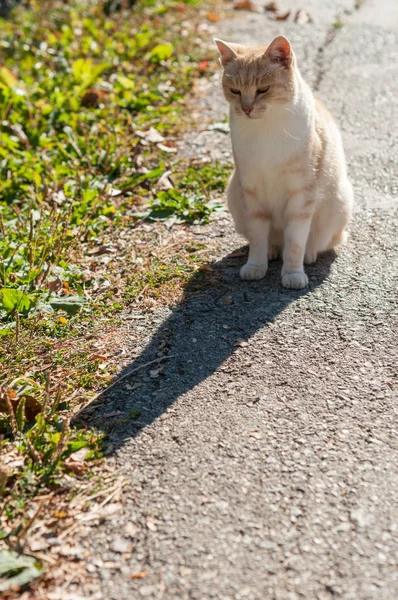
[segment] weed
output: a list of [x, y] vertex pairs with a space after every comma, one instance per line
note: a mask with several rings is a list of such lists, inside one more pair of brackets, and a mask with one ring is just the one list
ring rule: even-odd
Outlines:
[[[199, 21], [198, 2], [171, 3], [143, 0], [132, 3], [127, 19], [121, 2], [33, 1], [17, 8], [0, 23], [0, 447], [2, 455], [15, 456], [16, 468], [0, 468], [0, 493], [5, 498], [1, 518], [2, 536], [11, 546], [28, 535], [33, 519], [25, 514], [27, 502], [39, 493], [59, 488], [66, 473], [71, 474], [70, 455], [86, 447], [85, 460], [101, 456], [101, 438], [95, 432], [70, 426], [71, 415], [96, 389], [112, 380], [113, 368], [109, 359], [94, 353], [89, 340], [116, 327], [116, 314], [129, 303], [174, 302], [181, 298], [181, 287], [201, 265], [203, 246], [191, 242], [188, 232], [178, 239], [172, 251], [157, 244], [160, 229], [155, 221], [205, 223], [213, 211], [223, 208], [216, 197], [223, 191], [230, 168], [219, 164], [194, 164], [173, 160], [177, 137], [185, 125], [184, 100], [199, 72], [196, 64], [203, 57], [197, 35], [186, 31], [184, 20]], [[142, 218], [151, 220], [153, 228], [149, 234], [142, 226]], [[132, 410], [131, 420], [141, 416]]]

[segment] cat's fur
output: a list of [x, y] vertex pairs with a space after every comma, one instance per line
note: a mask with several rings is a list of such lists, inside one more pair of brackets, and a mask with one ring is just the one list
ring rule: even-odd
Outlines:
[[251, 280], [264, 278], [270, 258], [274, 258], [283, 252], [282, 284], [287, 288], [301, 289], [309, 283], [302, 262], [310, 264], [316, 260], [318, 253], [332, 248], [343, 240], [345, 228], [351, 215], [352, 189], [347, 177], [344, 153], [338, 128], [329, 112], [314, 96], [298, 70], [295, 57], [286, 38], [278, 37], [268, 46], [249, 47], [215, 40], [221, 55], [220, 61], [224, 68], [222, 81], [224, 94], [230, 105], [230, 120], [232, 144], [236, 168], [228, 188], [228, 203], [237, 231], [250, 241], [249, 259], [240, 272], [242, 279]]

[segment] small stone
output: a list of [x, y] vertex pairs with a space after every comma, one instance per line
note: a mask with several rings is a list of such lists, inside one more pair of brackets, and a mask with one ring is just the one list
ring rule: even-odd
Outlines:
[[140, 595], [143, 597], [148, 597], [156, 594], [157, 590], [157, 589], [155, 586], [151, 585], [145, 585], [147, 586], [142, 586], [139, 591]]
[[369, 516], [365, 511], [365, 510], [359, 508], [357, 509], [351, 510], [350, 515], [351, 521], [357, 526], [361, 528], [362, 528], [366, 527], [369, 523]]
[[158, 530], [157, 529], [156, 525], [152, 519], [148, 518], [146, 522], [147, 527], [149, 530], [154, 532]]
[[86, 570], [90, 573], [94, 573], [96, 571], [96, 567], [92, 564], [87, 564], [86, 566]]
[[125, 534], [130, 537], [132, 538], [136, 537], [138, 530], [137, 526], [134, 523], [130, 522], [126, 524], [125, 530]]
[[117, 538], [113, 543], [111, 547], [114, 552], [121, 553], [125, 553], [131, 550], [131, 543], [128, 541], [122, 538]]

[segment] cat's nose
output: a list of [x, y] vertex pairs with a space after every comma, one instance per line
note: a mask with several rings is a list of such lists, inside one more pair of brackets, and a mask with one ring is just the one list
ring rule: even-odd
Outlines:
[[250, 115], [250, 114], [252, 110], [252, 108], [250, 107], [242, 107], [243, 112], [248, 115]]

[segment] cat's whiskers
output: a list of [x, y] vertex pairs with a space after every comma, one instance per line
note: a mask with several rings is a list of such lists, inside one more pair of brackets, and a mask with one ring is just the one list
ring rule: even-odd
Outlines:
[[288, 136], [295, 140], [299, 141], [302, 139], [300, 138], [295, 137], [291, 134], [290, 134], [284, 127], [283, 130], [287, 136]]
[[285, 110], [293, 114], [294, 115], [298, 114], [297, 113], [297, 112], [293, 110], [286, 107], [284, 107], [284, 111]]

